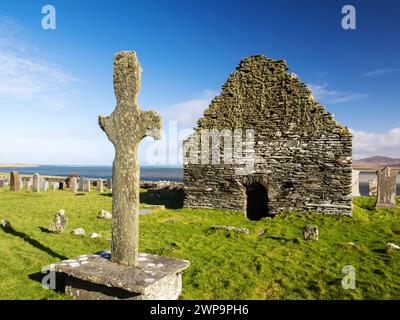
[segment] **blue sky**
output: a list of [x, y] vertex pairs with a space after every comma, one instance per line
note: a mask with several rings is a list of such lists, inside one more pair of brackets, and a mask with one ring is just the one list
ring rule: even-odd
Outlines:
[[[145, 109], [153, 109], [162, 114], [167, 132], [169, 120], [178, 121], [180, 139], [189, 132], [183, 128], [191, 128], [242, 58], [254, 54], [263, 54], [272, 58], [286, 60], [291, 70], [312, 88], [315, 97], [333, 113], [338, 121], [350, 127], [354, 134], [354, 157], [358, 158], [377, 154], [400, 157], [400, 43], [398, 39], [400, 28], [400, 1], [231, 1], [69, 1], [29, 1], [15, 0], [0, 2], [0, 104], [2, 131], [0, 142], [0, 162], [10, 162], [52, 164], [111, 164], [113, 157], [113, 147], [97, 124], [97, 115], [111, 113], [115, 106], [112, 79], [114, 53], [123, 50], [136, 50], [143, 68], [140, 104]], [[341, 26], [341, 7], [350, 3], [356, 8], [357, 30], [343, 30]], [[46, 3], [56, 7], [57, 30], [43, 30], [41, 26], [42, 15], [41, 10]], [[167, 157], [157, 161], [171, 164], [177, 156], [171, 147], [176, 139], [172, 138], [163, 140]], [[157, 146], [147, 137], [139, 149], [142, 164], [152, 164], [148, 157], [149, 145]]]

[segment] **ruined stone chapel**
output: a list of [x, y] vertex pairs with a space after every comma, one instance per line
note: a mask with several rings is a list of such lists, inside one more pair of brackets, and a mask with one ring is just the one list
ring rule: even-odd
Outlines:
[[[352, 205], [351, 189], [352, 171], [352, 136], [348, 129], [337, 122], [313, 96], [311, 91], [295, 74], [289, 73], [286, 61], [269, 59], [260, 54], [243, 59], [224, 85], [221, 94], [215, 97], [198, 122], [194, 132], [184, 143], [184, 185], [185, 195], [184, 206], [189, 207], [206, 207], [241, 211], [250, 219], [254, 220], [288, 211], [351, 215]], [[235, 161], [235, 146], [239, 146], [245, 155], [252, 159], [250, 166], [242, 161]], [[228, 154], [234, 161], [223, 161]], [[210, 131], [215, 140], [210, 139]], [[236, 142], [241, 138], [241, 144]]]

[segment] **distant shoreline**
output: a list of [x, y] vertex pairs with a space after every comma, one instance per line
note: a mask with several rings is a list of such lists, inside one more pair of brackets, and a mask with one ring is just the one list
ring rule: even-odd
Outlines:
[[27, 168], [34, 167], [38, 167], [38, 165], [32, 164], [20, 164], [18, 163], [14, 164], [4, 163], [0, 163], [0, 168], [22, 168], [26, 167]]

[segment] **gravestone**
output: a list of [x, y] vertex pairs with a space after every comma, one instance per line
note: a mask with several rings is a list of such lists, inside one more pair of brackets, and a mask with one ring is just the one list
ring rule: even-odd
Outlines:
[[356, 170], [352, 170], [352, 196], [360, 196], [359, 185], [359, 177], [360, 171]]
[[140, 169], [137, 157], [137, 148], [140, 141], [146, 136], [152, 136], [158, 140], [161, 127], [161, 120], [158, 114], [152, 111], [143, 112], [137, 103], [137, 98], [141, 83], [141, 69], [135, 53], [125, 51], [115, 55], [114, 70], [114, 88], [117, 101], [117, 106], [109, 117], [99, 116], [99, 124], [115, 147], [115, 158], [113, 164], [112, 230], [112, 240], [111, 253], [104, 251], [95, 255], [86, 255], [79, 257], [73, 261], [69, 260], [55, 265], [55, 270], [67, 276], [65, 291], [77, 299], [177, 299], [180, 294], [182, 285], [181, 272], [189, 266], [189, 261], [146, 254], [138, 255], [139, 203], [139, 189]]
[[32, 178], [27, 177], [24, 182], [25, 189], [29, 190], [31, 188], [32, 182]]
[[54, 222], [50, 225], [49, 230], [50, 231], [54, 233], [60, 233], [64, 231], [66, 229], [68, 221], [64, 210], [62, 209], [58, 211], [55, 214], [53, 221]]
[[20, 192], [23, 188], [23, 186], [24, 186], [22, 177], [19, 177], [18, 191], [19, 190]]
[[4, 177], [0, 177], [0, 188], [4, 188]]
[[112, 190], [112, 179], [107, 179], [107, 188], [111, 190]]
[[14, 171], [13, 170], [10, 174], [10, 191], [16, 192], [20, 190], [19, 185], [20, 185], [20, 181], [18, 172]]
[[48, 181], [44, 178], [42, 178], [41, 183], [41, 191], [46, 192], [48, 188]]
[[56, 191], [58, 187], [59, 183], [55, 182], [51, 182], [51, 187], [52, 191]]
[[396, 190], [397, 170], [387, 167], [377, 171], [378, 179], [377, 197], [376, 208], [385, 208], [396, 207]]
[[79, 185], [78, 190], [79, 192], [83, 192], [84, 190], [84, 179], [82, 176], [79, 180]]
[[90, 179], [86, 178], [84, 178], [83, 181], [83, 191], [86, 192], [90, 192], [91, 190], [91, 183]]
[[373, 196], [376, 197], [377, 195], [377, 189], [378, 183], [376, 179], [373, 179], [368, 181], [368, 190], [369, 196]]
[[41, 179], [39, 174], [37, 173], [36, 172], [33, 176], [33, 180], [32, 191], [35, 192], [40, 192], [40, 181]]
[[97, 187], [96, 185], [97, 189], [97, 192], [102, 193], [103, 191], [103, 181], [102, 179], [98, 179], [97, 182]]
[[70, 191], [75, 192], [77, 192], [78, 188], [78, 184], [77, 179], [76, 177], [71, 177], [70, 180]]

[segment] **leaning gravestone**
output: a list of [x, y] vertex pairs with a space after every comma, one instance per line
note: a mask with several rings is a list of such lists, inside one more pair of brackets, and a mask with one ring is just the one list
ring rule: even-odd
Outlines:
[[397, 170], [392, 169], [388, 167], [377, 171], [378, 179], [377, 197], [376, 208], [385, 208], [396, 207], [396, 190]]
[[352, 196], [360, 196], [359, 185], [359, 177], [360, 171], [356, 170], [352, 170]]
[[181, 272], [189, 266], [189, 261], [138, 253], [139, 237], [139, 176], [140, 170], [137, 155], [137, 148], [140, 141], [146, 136], [152, 136], [158, 140], [161, 126], [161, 120], [158, 114], [152, 111], [143, 112], [137, 103], [137, 98], [141, 83], [141, 69], [135, 53], [125, 51], [115, 55], [114, 70], [114, 88], [117, 101], [117, 106], [109, 117], [99, 116], [99, 124], [115, 147], [115, 158], [113, 164], [112, 232], [112, 248], [111, 254], [106, 251], [96, 255], [86, 255], [73, 261], [69, 260], [63, 263], [55, 264], [55, 271], [66, 274], [66, 292], [78, 299], [117, 299], [121, 298], [130, 299], [177, 299], [180, 294], [182, 285]]
[[19, 186], [20, 184], [19, 174], [15, 171], [12, 171], [10, 174], [10, 191], [11, 191], [15, 192], [20, 190]]
[[64, 231], [66, 229], [67, 225], [67, 218], [63, 209], [61, 209], [55, 213], [54, 219], [52, 224], [50, 225], [49, 230], [50, 231], [54, 233], [60, 233]]
[[376, 197], [377, 195], [377, 189], [378, 183], [376, 179], [372, 179], [374, 180], [369, 180], [368, 183], [368, 190], [369, 196], [373, 196]]
[[35, 192], [40, 192], [40, 175], [37, 173], [33, 175], [33, 180], [32, 191]]
[[96, 185], [97, 189], [97, 192], [102, 193], [103, 191], [103, 181], [102, 179], [98, 179], [97, 182], [97, 187]]
[[71, 177], [70, 180], [70, 191], [75, 192], [77, 192], [78, 188], [77, 178], [75, 177]]

